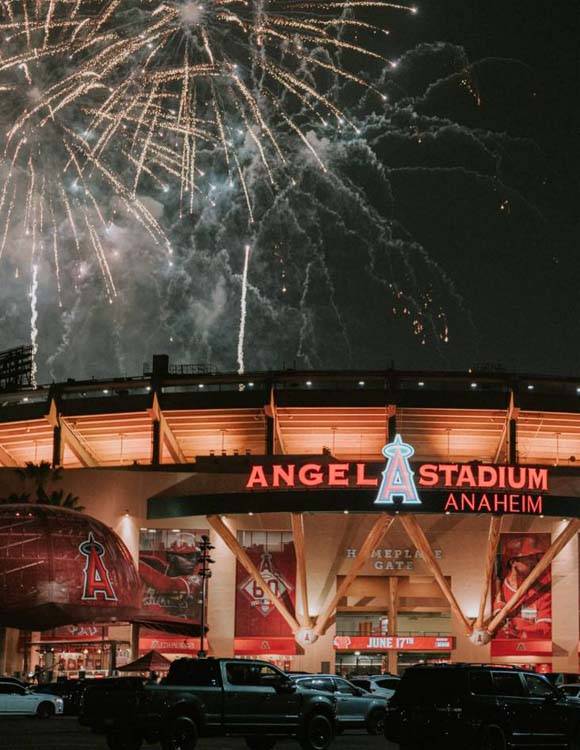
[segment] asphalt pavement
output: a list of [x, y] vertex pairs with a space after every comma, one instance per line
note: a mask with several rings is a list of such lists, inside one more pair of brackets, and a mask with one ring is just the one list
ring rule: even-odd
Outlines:
[[[45, 721], [34, 718], [0, 718], [0, 750], [106, 750], [106, 742], [102, 736], [92, 734], [88, 729], [79, 726], [76, 717], [55, 717]], [[373, 737], [360, 733], [348, 732], [337, 738], [333, 744], [332, 750], [387, 750], [387, 744], [383, 737]], [[206, 739], [199, 742], [196, 750], [247, 750], [244, 740], [234, 739]], [[298, 743], [287, 740], [278, 742], [276, 750], [299, 750]], [[159, 750], [160, 745], [143, 745], [144, 750]]]

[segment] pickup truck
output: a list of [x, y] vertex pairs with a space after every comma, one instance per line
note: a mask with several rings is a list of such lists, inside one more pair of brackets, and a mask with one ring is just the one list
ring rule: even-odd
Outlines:
[[235, 659], [196, 659], [182, 658], [173, 662], [166, 677], [161, 684], [111, 683], [101, 686], [96, 684], [84, 692], [79, 717], [80, 723], [96, 732], [106, 734], [109, 750], [139, 750], [144, 740], [150, 743], [160, 742], [163, 750], [193, 750], [199, 737], [242, 736], [250, 750], [272, 750], [278, 738], [296, 738], [303, 750], [326, 750], [334, 740], [336, 709], [335, 696], [315, 690], [299, 687], [285, 674], [267, 662]]

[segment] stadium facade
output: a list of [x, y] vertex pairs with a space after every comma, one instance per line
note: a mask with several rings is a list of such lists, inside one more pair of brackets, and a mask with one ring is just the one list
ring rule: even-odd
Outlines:
[[[151, 372], [139, 378], [64, 383], [36, 389], [5, 390], [0, 400], [0, 497], [13, 503], [36, 481], [25, 465], [47, 462], [63, 471], [46, 479], [46, 490], [76, 497], [88, 515], [117, 532], [129, 550], [143, 585], [141, 612], [198, 622], [201, 584], [197, 571], [200, 538], [207, 533], [213, 545], [213, 575], [208, 584], [208, 642], [211, 655], [263, 656], [290, 670], [400, 671], [413, 661], [459, 661], [527, 664], [541, 671], [578, 672], [580, 587], [578, 538], [580, 519], [580, 381], [483, 373], [396, 372], [283, 372], [225, 375], [171, 367], [166, 356], [157, 356]], [[147, 618], [122, 616], [74, 622], [17, 622], [5, 616], [0, 643], [0, 673], [42, 668], [55, 672], [100, 674], [152, 648], [169, 656], [196, 654], [200, 640], [175, 628], [150, 628]], [[0, 531], [0, 591], [24, 585], [21, 571], [40, 566], [43, 553], [30, 530], [4, 521]], [[94, 563], [93, 605], [109, 605], [117, 583], [103, 548], [92, 533], [81, 546], [75, 543], [73, 561], [83, 573]]]

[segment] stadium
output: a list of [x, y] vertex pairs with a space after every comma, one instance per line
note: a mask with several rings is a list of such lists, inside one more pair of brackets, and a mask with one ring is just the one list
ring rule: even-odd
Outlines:
[[[34, 389], [19, 374], [26, 351], [3, 359], [0, 388], [0, 625], [0, 673], [23, 673], [38, 668], [62, 675], [103, 675], [152, 648], [169, 657], [196, 654], [200, 647], [201, 589], [199, 545], [205, 534], [212, 540], [212, 575], [207, 584], [207, 648], [212, 656], [260, 656], [290, 670], [354, 673], [400, 672], [416, 661], [458, 661], [530, 665], [538, 671], [577, 672], [580, 636], [578, 535], [580, 523], [580, 380], [489, 372], [275, 372], [227, 375], [192, 366], [175, 366], [160, 354], [140, 377], [64, 382]], [[80, 587], [56, 579], [61, 551], [77, 532], [66, 553], [69, 578], [83, 574]], [[53, 499], [42, 512], [33, 493]], [[90, 517], [79, 531], [70, 518]], [[25, 598], [34, 590], [34, 604]]]

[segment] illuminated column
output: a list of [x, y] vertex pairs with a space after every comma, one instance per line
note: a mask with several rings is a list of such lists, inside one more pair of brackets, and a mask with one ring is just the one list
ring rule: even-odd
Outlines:
[[7, 633], [6, 628], [0, 626], [0, 676], [1, 676], [6, 674], [7, 660]]
[[[576, 535], [568, 545], [561, 551], [552, 564], [552, 611], [553, 627], [552, 631], [553, 649], [552, 667], [554, 672], [578, 672], [578, 646], [580, 637], [579, 618], [579, 562], [578, 535]], [[565, 522], [561, 521], [552, 531], [553, 538], [564, 528]]]
[[139, 645], [140, 629], [140, 625], [132, 622], [131, 627], [131, 638], [130, 642], [131, 652], [131, 661], [135, 661], [139, 656]]

